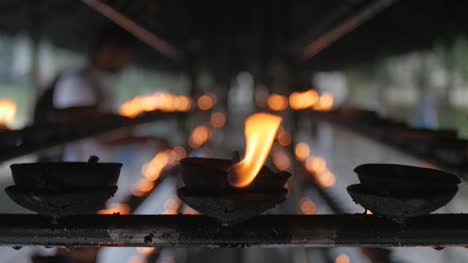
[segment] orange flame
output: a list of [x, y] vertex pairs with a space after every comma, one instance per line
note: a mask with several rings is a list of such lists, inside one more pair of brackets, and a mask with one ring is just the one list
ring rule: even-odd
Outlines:
[[267, 103], [268, 107], [273, 111], [283, 111], [287, 109], [288, 105], [288, 99], [284, 96], [277, 94], [271, 94], [268, 98]]
[[315, 214], [316, 210], [316, 206], [314, 202], [311, 200], [307, 198], [303, 198], [300, 202], [299, 207], [302, 213], [306, 215], [310, 215]]
[[153, 182], [157, 180], [167, 164], [169, 163], [169, 151], [162, 151], [158, 153], [157, 153], [155, 157], [148, 163], [143, 166], [142, 173], [144, 177], [148, 180], [153, 181]]
[[226, 121], [226, 117], [224, 113], [220, 112], [216, 112], [212, 114], [210, 118], [210, 123], [212, 127], [217, 128], [221, 128], [225, 125]]
[[122, 215], [126, 215], [130, 214], [130, 208], [127, 204], [119, 203], [107, 209], [105, 209], [98, 211], [98, 214], [107, 215], [118, 214]]
[[319, 96], [316, 90], [308, 90], [307, 91], [301, 92], [293, 92], [289, 97], [289, 103], [292, 109], [295, 110], [302, 110], [313, 107], [319, 100]]
[[156, 248], [152, 247], [137, 247], [136, 249], [139, 254], [142, 255], [147, 256], [151, 254], [155, 251], [156, 251]]
[[337, 256], [335, 260], [335, 263], [349, 263], [351, 262], [349, 256], [345, 254], [340, 254], [342, 255]]
[[280, 125], [282, 120], [282, 117], [264, 113], [258, 113], [251, 116], [246, 120], [245, 125], [246, 148], [244, 158], [243, 160], [233, 166], [230, 171], [228, 177], [230, 184], [236, 187], [246, 187], [254, 180], [267, 158], [275, 137], [276, 132]]
[[188, 206], [187, 206], [183, 209], [182, 214], [187, 215], [199, 215], [199, 212]]
[[129, 117], [130, 118], [134, 118], [142, 113], [147, 112], [158, 110], [168, 112], [185, 112], [190, 110], [192, 105], [192, 101], [190, 97], [186, 96], [179, 96], [171, 93], [161, 92], [157, 92], [153, 94], [148, 96], [138, 96], [122, 104], [119, 110], [121, 116]]
[[171, 215], [179, 214], [178, 213], [179, 209], [181, 205], [181, 201], [177, 198], [170, 198], [166, 200], [164, 204], [164, 210], [162, 214]]
[[316, 174], [316, 178], [318, 182], [320, 185], [321, 186], [325, 188], [329, 188], [335, 185], [336, 181], [336, 179], [335, 175], [331, 172], [327, 170], [327, 171], [322, 173]]
[[297, 160], [302, 161], [304, 161], [309, 157], [310, 153], [310, 149], [308, 145], [304, 143], [298, 143], [295, 147], [294, 152], [297, 159]]
[[334, 99], [332, 94], [331, 93], [325, 92], [320, 97], [318, 101], [314, 106], [313, 109], [317, 111], [330, 111], [333, 107], [334, 103]]
[[144, 164], [141, 170], [143, 177], [139, 179], [136, 183], [133, 188], [132, 194], [137, 197], [141, 197], [147, 194], [153, 190], [155, 182], [158, 180], [165, 168], [177, 165], [178, 161], [179, 161], [186, 156], [186, 152], [184, 148], [180, 146], [177, 146], [172, 149], [167, 150], [158, 152], [152, 160]]
[[141, 197], [149, 193], [154, 187], [154, 182], [150, 180], [144, 178], [140, 178], [135, 185], [133, 190], [132, 193], [133, 195], [137, 197]]
[[197, 101], [197, 105], [200, 110], [205, 111], [209, 110], [214, 107], [216, 99], [215, 95], [212, 93], [207, 93], [207, 94], [200, 96]]
[[305, 167], [307, 171], [313, 174], [319, 185], [325, 188], [333, 187], [336, 183], [336, 177], [332, 172], [328, 170], [326, 161], [324, 158], [320, 157], [309, 157], [305, 163]]
[[282, 150], [277, 150], [273, 152], [272, 157], [272, 161], [276, 168], [281, 171], [287, 170], [290, 167], [291, 163], [291, 162], [287, 154]]
[[16, 105], [13, 101], [5, 99], [0, 99], [0, 126], [3, 127], [7, 127], [11, 124], [14, 119], [16, 112]]
[[327, 168], [326, 160], [324, 158], [320, 157], [311, 157], [307, 159], [305, 166], [307, 171], [311, 173], [320, 173], [326, 170]]
[[211, 136], [211, 130], [208, 126], [202, 125], [196, 127], [193, 131], [189, 140], [189, 146], [195, 149], [200, 147], [207, 143], [209, 139]]
[[282, 127], [281, 126], [278, 130], [277, 135], [277, 139], [280, 146], [285, 147], [289, 146], [291, 143], [292, 139], [289, 133]]

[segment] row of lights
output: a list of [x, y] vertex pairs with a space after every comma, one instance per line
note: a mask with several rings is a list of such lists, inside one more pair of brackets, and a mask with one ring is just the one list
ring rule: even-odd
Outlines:
[[225, 126], [226, 122], [226, 117], [224, 113], [220, 112], [213, 112], [210, 117], [210, 125], [200, 125], [195, 127], [191, 134], [188, 142], [189, 146], [193, 149], [197, 149], [204, 145], [208, 142], [212, 135], [213, 129], [219, 129]]
[[297, 143], [294, 149], [294, 152], [297, 160], [303, 162], [306, 170], [310, 173], [313, 174], [319, 185], [325, 188], [329, 188], [335, 185], [336, 181], [336, 176], [328, 169], [326, 160], [322, 157], [318, 156], [311, 156], [310, 153], [311, 153], [310, 148], [307, 144], [303, 143]]
[[164, 169], [168, 167], [172, 167], [178, 164], [178, 162], [186, 156], [186, 151], [182, 146], [177, 146], [172, 149], [162, 151], [158, 152], [154, 158], [149, 162], [143, 165], [142, 169], [142, 173], [143, 177], [139, 179], [132, 190], [132, 194], [137, 197], [141, 197], [149, 193], [154, 187], [155, 182], [156, 182], [162, 173]]
[[[188, 96], [178, 95], [168, 92], [157, 92], [147, 96], [137, 96], [125, 102], [120, 106], [119, 111], [120, 115], [129, 118], [134, 118], [145, 112], [150, 112], [158, 110], [165, 112], [186, 112], [192, 110], [193, 100]], [[216, 97], [214, 93], [206, 93], [198, 98], [196, 101], [197, 107], [202, 111], [207, 111], [213, 108], [216, 102]]]
[[289, 107], [293, 110], [308, 110], [308, 109], [316, 111], [328, 111], [332, 109], [334, 103], [334, 99], [332, 93], [325, 92], [321, 95], [315, 90], [311, 89], [303, 92], [294, 92], [289, 95], [289, 100], [286, 96], [278, 94], [272, 94], [268, 97], [267, 102], [269, 109], [276, 112], [280, 112], [285, 110]]
[[138, 96], [122, 104], [119, 110], [120, 115], [131, 118], [135, 118], [142, 113], [147, 112], [158, 110], [166, 112], [185, 112], [190, 110], [192, 106], [192, 99], [187, 96], [179, 96], [172, 93], [166, 92], [157, 92], [153, 94], [146, 96]]

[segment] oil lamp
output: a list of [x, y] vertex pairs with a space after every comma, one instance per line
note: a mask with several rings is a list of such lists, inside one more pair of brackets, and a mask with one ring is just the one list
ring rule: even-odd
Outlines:
[[212, 217], [225, 225], [231, 225], [246, 220], [271, 208], [285, 200], [287, 190], [283, 187], [290, 175], [286, 172], [275, 173], [267, 167], [263, 165], [267, 158], [277, 130], [281, 122], [281, 118], [272, 114], [259, 113], [251, 116], [246, 120], [245, 126], [246, 146], [244, 158], [240, 160], [239, 155], [235, 153], [232, 160], [208, 158], [186, 158], [181, 160], [182, 176], [185, 187], [178, 189], [178, 196], [191, 207], [206, 215]]
[[93, 214], [104, 207], [106, 200], [110, 198], [117, 190], [117, 182], [122, 164], [118, 163], [98, 163], [98, 158], [93, 156], [86, 162], [53, 162], [23, 163], [10, 165], [15, 185], [7, 187], [5, 190], [11, 199], [21, 206], [40, 214], [56, 217], [78, 214]]
[[447, 204], [454, 196], [458, 190], [459, 178], [449, 173], [438, 170], [404, 165], [392, 164], [365, 164], [357, 167], [353, 170], [358, 174], [360, 184], [351, 185], [346, 189], [354, 201], [373, 213], [378, 216], [391, 219], [398, 222], [404, 222], [411, 218], [428, 214]]

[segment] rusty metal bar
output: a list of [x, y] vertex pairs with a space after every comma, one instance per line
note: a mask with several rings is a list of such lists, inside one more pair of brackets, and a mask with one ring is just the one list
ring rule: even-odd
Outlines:
[[204, 216], [130, 215], [132, 216], [102, 215], [80, 215], [61, 219], [56, 223], [51, 223], [49, 218], [41, 215], [0, 215], [0, 246], [63, 246], [67, 247], [82, 246], [108, 246], [207, 247], [334, 247], [339, 246], [376, 247], [428, 246], [433, 247], [468, 246], [468, 214], [437, 214], [420, 217], [404, 224], [400, 224], [370, 215], [317, 215], [311, 216], [289, 215], [278, 215], [258, 216], [247, 222], [232, 227], [223, 227], [211, 219]]

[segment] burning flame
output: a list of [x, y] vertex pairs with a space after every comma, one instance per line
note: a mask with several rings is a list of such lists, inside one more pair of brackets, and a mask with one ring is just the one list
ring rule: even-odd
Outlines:
[[271, 94], [268, 98], [267, 103], [268, 107], [273, 111], [283, 111], [287, 109], [288, 105], [288, 99], [284, 96], [277, 94]]
[[161, 92], [157, 92], [148, 96], [138, 96], [134, 98], [123, 103], [119, 110], [121, 116], [129, 117], [130, 118], [134, 118], [142, 113], [147, 112], [158, 110], [168, 112], [185, 112], [190, 110], [192, 105], [192, 101], [190, 97], [186, 96], [179, 96], [171, 93]]
[[282, 120], [282, 117], [264, 113], [258, 113], [251, 116], [246, 120], [245, 125], [246, 148], [245, 151], [244, 159], [232, 167], [228, 177], [230, 184], [236, 187], [246, 187], [253, 181], [259, 172], [267, 158], [275, 137], [276, 132], [280, 125]]
[[313, 109], [317, 111], [330, 111], [333, 107], [334, 103], [334, 99], [332, 94], [327, 92], [325, 92], [319, 97], [318, 102], [314, 105]]
[[289, 103], [292, 109], [295, 110], [302, 110], [306, 109], [311, 108], [319, 101], [319, 94], [314, 90], [306, 90], [308, 91], [300, 92], [293, 92], [289, 97]]
[[13, 101], [5, 99], [0, 99], [0, 126], [3, 127], [7, 127], [11, 124], [14, 119], [16, 112], [16, 105]]

